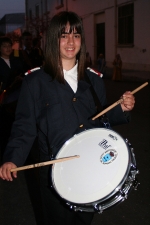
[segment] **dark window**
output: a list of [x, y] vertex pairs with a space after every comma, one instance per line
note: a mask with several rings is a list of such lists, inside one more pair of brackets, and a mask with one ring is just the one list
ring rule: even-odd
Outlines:
[[129, 5], [122, 6], [118, 8], [118, 44], [123, 45], [133, 45], [134, 41], [134, 4], [127, 4]]
[[47, 4], [47, 0], [45, 0], [45, 12], [49, 11], [48, 10]]
[[97, 42], [97, 59], [100, 53], [101, 54], [105, 55], [105, 23], [100, 23], [96, 25]]
[[32, 10], [30, 8], [29, 13], [29, 19], [32, 20]]
[[36, 5], [35, 8], [35, 14], [38, 19], [39, 16], [39, 5]]

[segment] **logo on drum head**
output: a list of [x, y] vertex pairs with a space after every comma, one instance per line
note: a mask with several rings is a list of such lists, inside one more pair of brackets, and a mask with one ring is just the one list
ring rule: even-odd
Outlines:
[[114, 140], [118, 140], [117, 137], [110, 134], [108, 136], [112, 138]]
[[113, 162], [116, 158], [118, 154], [117, 154], [116, 150], [111, 149], [106, 151], [101, 155], [100, 160], [102, 164], [109, 164]]
[[107, 140], [103, 139], [98, 145], [105, 149], [107, 149], [112, 146], [110, 145], [109, 145]]

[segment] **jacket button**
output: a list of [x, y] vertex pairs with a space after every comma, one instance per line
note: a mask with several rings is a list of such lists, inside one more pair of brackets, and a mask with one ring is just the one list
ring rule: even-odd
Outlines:
[[85, 125], [82, 124], [78, 126], [80, 127], [81, 128]]
[[49, 103], [46, 103], [46, 106], [49, 106]]
[[73, 102], [77, 101], [77, 98], [73, 98]]

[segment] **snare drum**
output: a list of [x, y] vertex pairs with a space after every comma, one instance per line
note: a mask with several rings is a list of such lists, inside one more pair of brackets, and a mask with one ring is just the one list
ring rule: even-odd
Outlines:
[[57, 193], [66, 203], [69, 207], [75, 211], [96, 212], [100, 213], [104, 210], [126, 199], [130, 190], [138, 185], [136, 178], [138, 171], [136, 167], [136, 162], [134, 154], [130, 144], [126, 141], [116, 132], [112, 130], [104, 128], [96, 128], [94, 129], [87, 130], [75, 135], [64, 144], [56, 156], [56, 159], [71, 156], [78, 155], [81, 157], [75, 159], [54, 164], [52, 168], [52, 186]]

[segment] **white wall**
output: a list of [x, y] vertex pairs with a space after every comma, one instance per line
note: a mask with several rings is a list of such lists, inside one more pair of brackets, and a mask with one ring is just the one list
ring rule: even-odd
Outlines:
[[150, 0], [137, 0], [135, 6], [135, 17], [134, 24], [135, 28], [134, 37], [134, 47], [131, 51], [129, 48], [128, 52], [124, 52], [124, 61], [128, 63], [134, 64], [133, 66], [139, 69], [144, 70], [150, 71]]
[[110, 8], [105, 11], [105, 27], [106, 25], [105, 34], [105, 43], [106, 51], [105, 58], [107, 62], [107, 66], [110, 67], [112, 67], [112, 62], [114, 58], [115, 54], [116, 46], [115, 36], [115, 32], [114, 28], [115, 24], [114, 11], [114, 7], [112, 8]]
[[[86, 43], [87, 49], [92, 57], [92, 61], [96, 61], [96, 53], [95, 55], [96, 47], [96, 39], [95, 37], [96, 33], [95, 28], [97, 21], [96, 22], [97, 15], [103, 13], [104, 17], [105, 27], [105, 55], [107, 63], [107, 66], [112, 67], [112, 62], [115, 56], [115, 52], [120, 53], [123, 61], [123, 68], [128, 69], [141, 70], [150, 71], [150, 10], [150, 0], [136, 0], [131, 1], [127, 0], [85, 0], [64, 0], [64, 7], [56, 9], [57, 4], [57, 0], [48, 0], [48, 9], [50, 12], [49, 16], [52, 17], [56, 13], [63, 10], [67, 10], [76, 12], [80, 16], [82, 17], [85, 33]], [[123, 47], [125, 48], [118, 48], [115, 43], [115, 7], [114, 6], [116, 1], [118, 6], [129, 3], [134, 2], [134, 46], [129, 48]], [[28, 0], [29, 8], [32, 7], [35, 9], [35, 4], [41, 4], [39, 0]]]
[[94, 19], [93, 16], [94, 15], [89, 15], [88, 17], [83, 20], [83, 25], [85, 29], [84, 28], [85, 33], [86, 48], [90, 55], [92, 59], [92, 63], [93, 63], [94, 55], [94, 26], [90, 25], [92, 24]]

